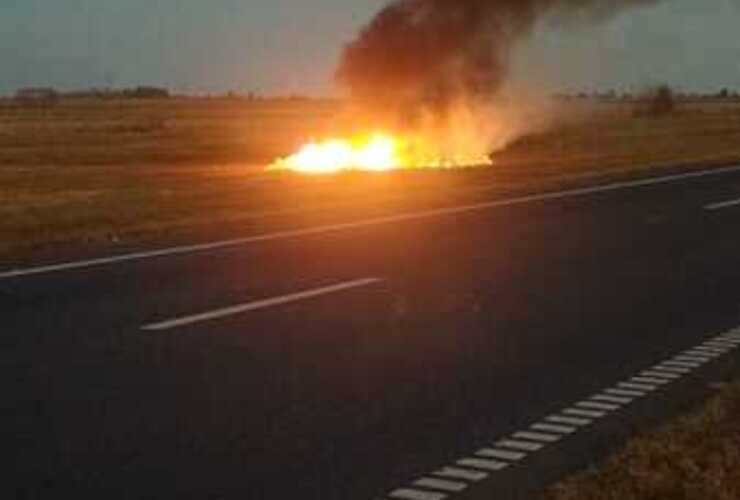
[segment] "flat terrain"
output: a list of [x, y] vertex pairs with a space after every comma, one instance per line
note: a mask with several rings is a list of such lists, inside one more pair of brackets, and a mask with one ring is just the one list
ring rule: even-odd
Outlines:
[[569, 179], [656, 172], [670, 165], [722, 165], [740, 159], [740, 104], [724, 103], [685, 104], [675, 115], [633, 118], [630, 104], [566, 103], [550, 131], [524, 138], [496, 156], [496, 167], [468, 172], [413, 172], [383, 176], [353, 174], [332, 180], [262, 173], [265, 164], [282, 155], [288, 154], [307, 139], [341, 129], [340, 104], [329, 101], [245, 101], [218, 99], [174, 99], [156, 101], [116, 100], [69, 100], [50, 107], [19, 106], [7, 101], [0, 106], [0, 256], [9, 265], [41, 250], [68, 245], [78, 253], [165, 239], [181, 232], [193, 239], [193, 229], [231, 226], [234, 231], [259, 231], [264, 225], [304, 223], [320, 210], [324, 219], [341, 220], [355, 213], [382, 213], [406, 205], [436, 206], [454, 203], [461, 187], [486, 186], [490, 194], [541, 188]]
[[[0, 240], [0, 366], [6, 375], [0, 417], [7, 492], [11, 498], [156, 499], [474, 500], [527, 498], [567, 473], [597, 460], [639, 425], [641, 415], [664, 416], [678, 402], [701, 397], [700, 389], [737, 361], [740, 329], [717, 341], [716, 336], [740, 325], [740, 115], [735, 105], [691, 105], [670, 116], [634, 118], [624, 105], [573, 106], [549, 132], [523, 139], [496, 156], [496, 167], [458, 171], [311, 177], [263, 173], [264, 162], [290, 151], [313, 131], [335, 127], [336, 104], [308, 102], [159, 101], [155, 102], [68, 102], [52, 108], [3, 108]], [[464, 469], [452, 484], [444, 463]], [[547, 421], [538, 436], [515, 434]], [[673, 175], [639, 182], [615, 182], [662, 174]], [[150, 121], [155, 110], [170, 121]], [[708, 350], [684, 354], [701, 343]], [[666, 371], [638, 377], [653, 367]]]

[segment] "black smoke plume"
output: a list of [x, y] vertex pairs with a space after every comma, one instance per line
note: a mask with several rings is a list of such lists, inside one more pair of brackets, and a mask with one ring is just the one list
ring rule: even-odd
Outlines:
[[661, 0], [395, 0], [383, 9], [355, 40], [346, 47], [336, 76], [339, 82], [360, 102], [394, 112], [432, 105], [442, 110], [450, 106], [456, 98], [476, 96], [485, 98], [495, 95], [506, 79], [510, 53], [517, 43], [529, 35], [542, 17], [549, 16], [563, 24], [599, 22], [627, 8], [651, 5]]

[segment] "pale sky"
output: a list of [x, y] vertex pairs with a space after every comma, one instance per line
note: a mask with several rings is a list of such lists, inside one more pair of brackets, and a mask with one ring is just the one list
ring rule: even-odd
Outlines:
[[[95, 86], [123, 86], [143, 84], [163, 84], [184, 90], [218, 92], [230, 89], [271, 94], [298, 93], [325, 95], [335, 91], [331, 78], [341, 47], [383, 6], [381, 0], [0, 0], [0, 93], [8, 93], [22, 86], [54, 86], [65, 89]], [[658, 82], [668, 82], [686, 89], [713, 90], [726, 86], [740, 89], [740, 0], [667, 0], [659, 7], [633, 11], [597, 28], [584, 28], [568, 32], [545, 26], [516, 56], [516, 78], [545, 83], [553, 88], [582, 89], [638, 86]]]

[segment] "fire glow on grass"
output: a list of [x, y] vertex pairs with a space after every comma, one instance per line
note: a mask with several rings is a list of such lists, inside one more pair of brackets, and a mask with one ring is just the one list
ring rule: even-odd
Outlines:
[[312, 174], [326, 174], [350, 171], [383, 172], [405, 169], [440, 168], [455, 168], [488, 165], [492, 161], [484, 154], [457, 154], [441, 151], [439, 147], [433, 147], [421, 138], [396, 136], [385, 132], [377, 132], [372, 134], [359, 135], [349, 139], [336, 138], [320, 142], [312, 142], [304, 146], [294, 155], [280, 159], [270, 166], [269, 170], [289, 171]]

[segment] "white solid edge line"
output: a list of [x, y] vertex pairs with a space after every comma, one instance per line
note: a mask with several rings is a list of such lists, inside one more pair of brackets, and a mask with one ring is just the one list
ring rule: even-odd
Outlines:
[[0, 280], [54, 272], [94, 267], [105, 265], [160, 257], [195, 253], [255, 243], [300, 237], [364, 227], [437, 217], [468, 212], [564, 198], [667, 183], [683, 180], [726, 174], [740, 171], [740, 166], [729, 167], [630, 181], [617, 182], [603, 185], [530, 195], [500, 200], [415, 212], [411, 212], [344, 223], [283, 231], [214, 242], [167, 248], [153, 251], [138, 252], [94, 259], [5, 271], [0, 273]]
[[299, 301], [366, 286], [383, 281], [379, 278], [366, 278], [314, 289], [256, 301], [203, 313], [168, 320], [147, 325], [140, 328], [145, 331], [163, 331], [202, 322], [209, 321], [247, 312]]
[[704, 209], [710, 211], [714, 211], [726, 208], [734, 207], [740, 205], [740, 199], [733, 200], [716, 203], [710, 204], [705, 206]]

